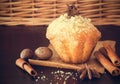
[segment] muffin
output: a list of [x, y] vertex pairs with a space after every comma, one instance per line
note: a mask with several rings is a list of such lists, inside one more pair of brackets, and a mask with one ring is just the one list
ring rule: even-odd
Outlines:
[[92, 50], [93, 50], [96, 45], [97, 41], [100, 39], [101, 35], [100, 31], [92, 24], [90, 19], [80, 16], [77, 15], [69, 17], [67, 13], [66, 13], [62, 15], [49, 24], [49, 26], [47, 28], [46, 36], [49, 40], [52, 45], [60, 57], [64, 62], [71, 63], [83, 63], [85, 62], [90, 58]]

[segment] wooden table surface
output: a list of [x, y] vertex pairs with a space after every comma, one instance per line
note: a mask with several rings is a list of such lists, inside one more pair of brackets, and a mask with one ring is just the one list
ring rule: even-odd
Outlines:
[[[29, 48], [33, 50], [34, 51], [37, 47], [42, 46], [48, 46], [49, 42], [45, 37], [46, 30], [47, 26], [33, 26], [35, 27], [29, 26], [0, 26], [0, 84], [120, 84], [120, 76], [116, 77], [112, 77], [109, 73], [104, 74], [100, 79], [84, 80], [80, 80], [78, 77], [78, 76], [75, 71], [71, 70], [61, 69], [44, 67], [40, 66], [33, 66], [38, 73], [40, 78], [38, 80], [34, 78], [29, 75], [24, 71], [19, 68], [15, 65], [15, 61], [18, 57], [19, 58], [21, 50], [25, 48]], [[111, 26], [99, 26], [98, 28], [101, 32], [102, 33], [102, 37], [101, 40], [114, 40], [117, 42], [116, 45], [116, 51], [119, 56], [120, 56], [120, 26], [115, 26], [109, 25]]]

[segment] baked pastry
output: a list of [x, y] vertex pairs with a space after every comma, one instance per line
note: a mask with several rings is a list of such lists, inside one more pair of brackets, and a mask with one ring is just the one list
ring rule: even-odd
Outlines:
[[64, 62], [73, 63], [82, 63], [86, 62], [89, 58], [91, 53], [95, 46], [98, 40], [100, 39], [101, 35], [101, 34], [96, 27], [92, 24], [90, 19], [85, 18], [81, 16], [76, 15], [74, 16], [69, 17], [67, 13], [66, 13], [62, 15], [56, 19], [51, 23], [49, 25], [47, 29], [46, 36], [49, 40], [52, 45], [60, 57]]

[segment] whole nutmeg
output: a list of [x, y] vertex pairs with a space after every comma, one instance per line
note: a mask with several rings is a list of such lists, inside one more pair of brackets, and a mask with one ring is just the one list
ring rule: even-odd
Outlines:
[[23, 49], [20, 54], [20, 58], [27, 59], [32, 58], [34, 54], [32, 50], [28, 48], [24, 49]]
[[46, 60], [50, 58], [51, 57], [53, 53], [52, 50], [47, 47], [39, 47], [35, 50], [35, 54], [37, 57], [37, 59], [42, 59]]

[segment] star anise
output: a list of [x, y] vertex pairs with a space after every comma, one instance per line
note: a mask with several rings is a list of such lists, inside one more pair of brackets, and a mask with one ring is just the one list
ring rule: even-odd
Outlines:
[[83, 79], [87, 78], [91, 80], [93, 77], [96, 78], [100, 78], [100, 76], [101, 76], [99, 72], [98, 72], [94, 69], [90, 67], [88, 67], [88, 66], [85, 62], [85, 67], [79, 70], [78, 71], [79, 75], [80, 74], [79, 78], [82, 79]]
[[71, 3], [73, 4], [67, 4], [67, 13], [69, 17], [68, 18], [70, 18], [72, 16], [78, 15], [79, 13], [78, 8], [74, 5], [76, 4]]

